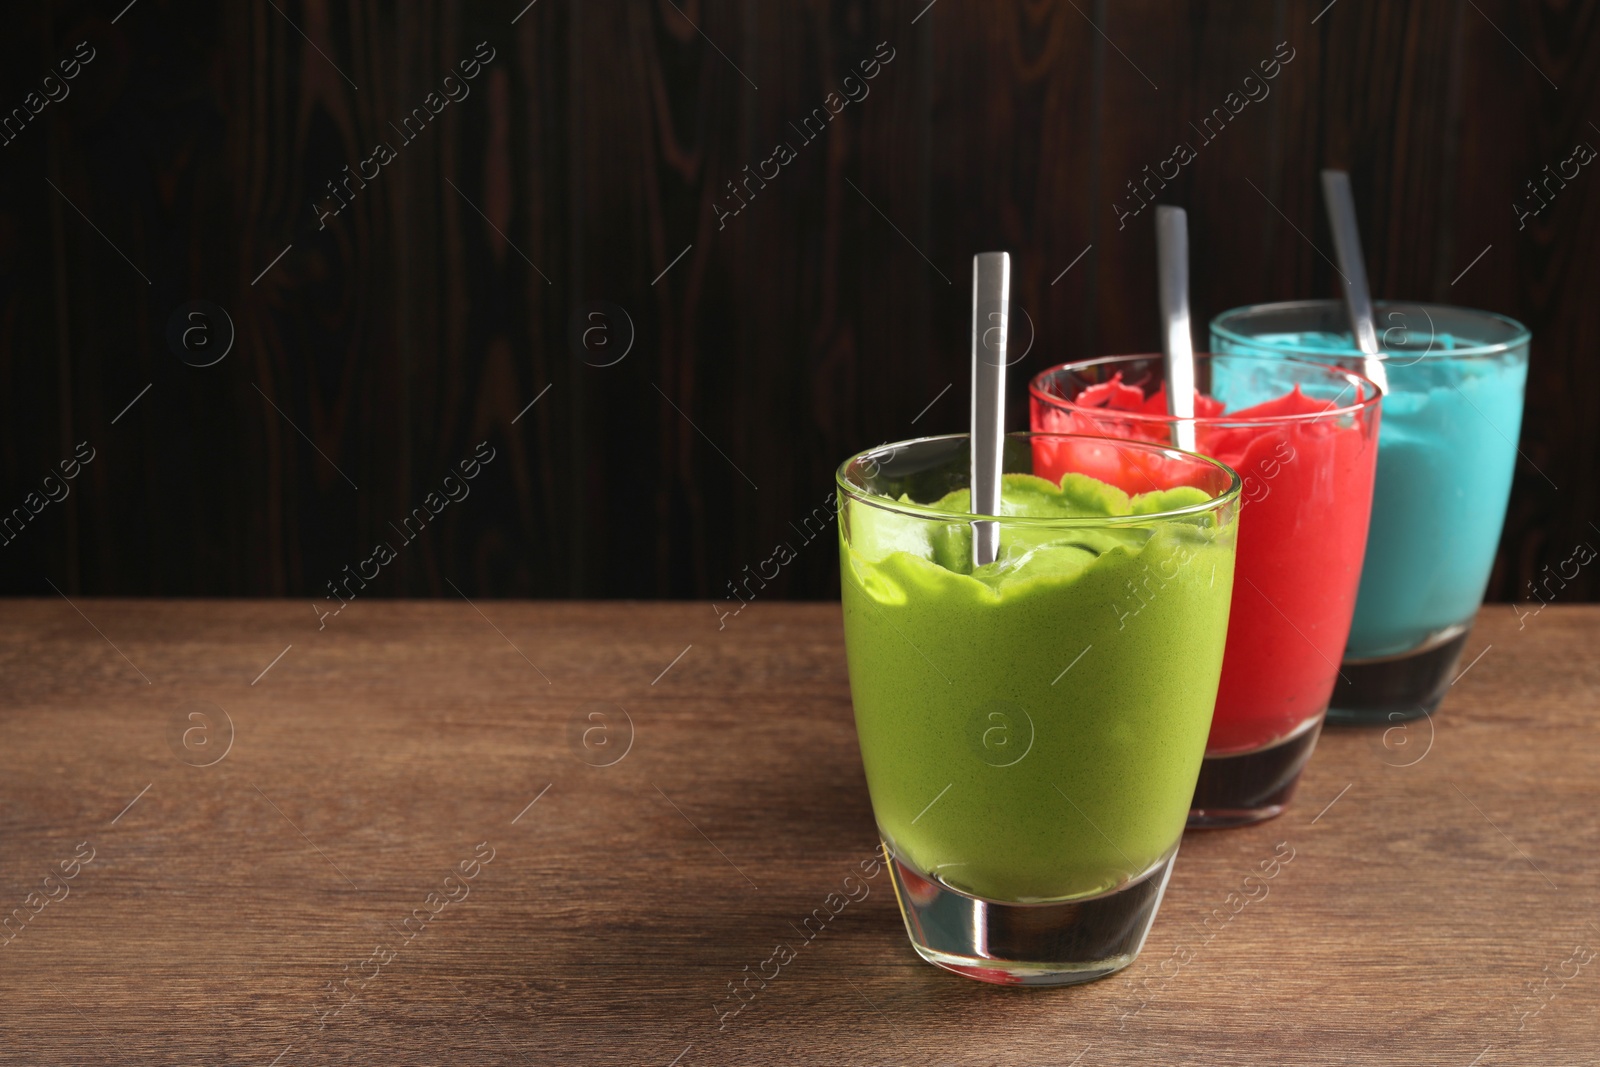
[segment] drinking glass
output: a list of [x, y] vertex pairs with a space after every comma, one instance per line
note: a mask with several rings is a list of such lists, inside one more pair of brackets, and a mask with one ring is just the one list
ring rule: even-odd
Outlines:
[[[1488, 582], [1503, 525], [1517, 454], [1531, 334], [1521, 323], [1494, 313], [1435, 304], [1377, 301], [1374, 305], [1387, 384], [1371, 524], [1355, 615], [1328, 717], [1334, 721], [1387, 724], [1433, 713], [1447, 691]], [[1352, 342], [1342, 303], [1326, 299], [1255, 305], [1224, 312], [1211, 323], [1212, 347], [1218, 351], [1316, 359], [1359, 370], [1363, 359]]]
[[[1371, 380], [1329, 365], [1268, 357], [1196, 354], [1196, 449], [1237, 469], [1243, 483], [1236, 578], [1217, 705], [1188, 823], [1201, 828], [1240, 825], [1275, 816], [1286, 808], [1318, 738], [1351, 623], [1372, 499], [1381, 396]], [[1030, 389], [1033, 428], [1167, 441], [1177, 420], [1166, 412], [1162, 356], [1112, 356], [1067, 364], [1038, 374]], [[1137, 584], [1126, 597], [1127, 610], [1137, 610], [1148, 592]]]
[[[873, 809], [910, 941], [927, 961], [972, 978], [1004, 984], [1053, 985], [1092, 980], [1130, 964], [1143, 943], [1165, 888], [1202, 758], [1220, 671], [1235, 550], [1240, 481], [1224, 464], [1156, 444], [1016, 433], [1005, 439], [1002, 516], [968, 514], [970, 446], [966, 434], [883, 445], [848, 459], [837, 471], [844, 626], [852, 699]], [[973, 567], [973, 522], [997, 522], [1001, 549], [995, 563]], [[1140, 470], [1142, 494], [1132, 496], [1077, 471]], [[1160, 590], [1137, 612], [1118, 610], [1129, 584], [1159, 574]], [[1057, 513], [1042, 518], [1017, 515], [1018, 503], [1048, 500]], [[1049, 483], [1035, 477], [1046, 457], [1053, 466]]]

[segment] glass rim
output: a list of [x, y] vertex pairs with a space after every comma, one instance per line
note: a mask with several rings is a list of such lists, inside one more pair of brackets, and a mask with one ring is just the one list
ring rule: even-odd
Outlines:
[[1161, 353], [1101, 356], [1054, 365], [1036, 374], [1029, 382], [1029, 396], [1059, 409], [1093, 414], [1100, 413], [1120, 419], [1162, 425], [1189, 423], [1206, 428], [1284, 426], [1319, 421], [1347, 415], [1358, 415], [1379, 404], [1386, 391], [1364, 375], [1335, 365], [1291, 355], [1287, 358], [1259, 353], [1215, 353], [1195, 352], [1195, 358], [1243, 359], [1276, 364], [1289, 363], [1321, 369], [1360, 388], [1364, 385], [1370, 394], [1347, 406], [1326, 408], [1320, 411], [1278, 415], [1241, 417], [1226, 413], [1210, 416], [1180, 417], [1164, 413], [1136, 412], [1107, 408], [1083, 407], [1068, 399], [1045, 392], [1041, 383], [1069, 371], [1093, 365], [1141, 360], [1163, 360]]
[[1210, 457], [1154, 442], [1086, 434], [1027, 430], [1006, 433], [1007, 438], [1031, 441], [1038, 438], [1080, 441], [1182, 458], [1219, 471], [1228, 477], [1228, 487], [1205, 501], [1181, 507], [1136, 515], [1042, 517], [1007, 515], [988, 515], [951, 511], [924, 504], [902, 502], [861, 488], [846, 479], [846, 471], [857, 462], [871, 456], [921, 445], [971, 439], [968, 432], [937, 435], [881, 444], [854, 454], [841, 463], [835, 470], [836, 487], [851, 498], [874, 508], [917, 518], [962, 522], [992, 521], [1012, 527], [1055, 528], [1102, 528], [1108, 526], [1147, 526], [1156, 522], [1205, 514], [1236, 502], [1242, 494], [1242, 478], [1231, 466]]
[[[1531, 344], [1532, 330], [1519, 321], [1497, 312], [1425, 301], [1395, 300], [1373, 300], [1374, 311], [1403, 306], [1417, 307], [1429, 311], [1443, 311], [1498, 322], [1513, 329], [1513, 336], [1504, 342], [1480, 343], [1460, 348], [1406, 352], [1405, 356], [1420, 359], [1441, 359], [1498, 355]], [[1307, 299], [1243, 305], [1220, 312], [1210, 320], [1209, 329], [1226, 340], [1296, 355], [1344, 358], [1361, 358], [1356, 351], [1346, 355], [1295, 345], [1264, 345], [1254, 336], [1243, 334], [1228, 328], [1224, 322], [1249, 312], [1288, 312], [1342, 307], [1342, 302], [1335, 299]], [[1379, 352], [1380, 361], [1387, 361], [1394, 353]]]

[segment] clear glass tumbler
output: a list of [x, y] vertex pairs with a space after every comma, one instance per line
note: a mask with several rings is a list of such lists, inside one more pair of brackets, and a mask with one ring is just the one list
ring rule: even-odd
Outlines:
[[[857, 728], [873, 809], [910, 939], [918, 953], [938, 966], [991, 983], [1045, 985], [1090, 981], [1126, 966], [1135, 958], [1154, 919], [1179, 843], [1209, 729], [1221, 665], [1234, 563], [1240, 481], [1226, 465], [1156, 444], [1016, 433], [1005, 441], [1002, 515], [969, 515], [967, 435], [928, 438], [878, 447], [847, 460], [837, 471], [845, 639]], [[1001, 549], [995, 563], [973, 567], [972, 523], [997, 522]], [[1127, 585], [1156, 574], [1160, 587], [1136, 613], [1122, 607]], [[1135, 495], [1080, 472], [1137, 471], [1144, 491]], [[1050, 480], [1036, 477], [1044, 457], [1052, 464]]]
[[[1531, 334], [1521, 323], [1493, 313], [1443, 305], [1378, 301], [1375, 310], [1387, 385], [1370, 531], [1354, 620], [1328, 716], [1333, 721], [1388, 724], [1433, 713], [1448, 688], [1489, 579], [1504, 520], [1517, 454]], [[1326, 300], [1255, 305], [1224, 312], [1211, 323], [1212, 348], [1217, 351], [1311, 358], [1359, 370], [1363, 361], [1351, 340], [1342, 303]]]
[[[1287, 806], [1318, 737], [1350, 626], [1366, 540], [1377, 448], [1381, 396], [1373, 382], [1330, 365], [1281, 358], [1197, 354], [1196, 449], [1237, 469], [1243, 482], [1237, 569], [1218, 701], [1188, 824], [1199, 827], [1237, 826], [1278, 815]], [[1038, 374], [1031, 387], [1033, 429], [1166, 441], [1176, 420], [1166, 412], [1161, 356], [1117, 356], [1070, 363]], [[1126, 610], [1137, 610], [1147, 592], [1133, 587], [1125, 599]], [[1040, 473], [1051, 477], [1056, 467], [1047, 463]]]

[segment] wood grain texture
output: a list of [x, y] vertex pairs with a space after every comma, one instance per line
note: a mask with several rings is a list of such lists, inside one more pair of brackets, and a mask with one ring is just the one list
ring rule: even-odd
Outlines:
[[[1198, 154], [1160, 193], [1191, 212], [1196, 318], [1248, 302], [1335, 293], [1315, 173], [1328, 164], [1351, 169], [1377, 296], [1458, 302], [1512, 314], [1535, 331], [1527, 420], [1492, 598], [1514, 598], [1600, 533], [1597, 272], [1600, 202], [1589, 167], [1521, 231], [1512, 201], [1583, 139], [1600, 146], [1600, 12], [1557, 0], [1435, 0], [1409, 5], [1059, 0], [570, 2], [406, 5], [143, 0], [121, 12], [73, 0], [19, 10], [0, 39], [0, 110], [15, 107], [84, 39], [98, 57], [0, 153], [0, 509], [13, 509], [80, 440], [99, 450], [72, 493], [0, 550], [0, 593], [313, 596], [368, 555], [485, 439], [499, 454], [465, 502], [451, 505], [372, 582], [371, 596], [717, 597], [815, 513], [842, 458], [879, 442], [962, 427], [971, 254], [1009, 247], [1035, 343], [1013, 370], [1012, 424], [1023, 422], [1023, 379], [1059, 360], [1156, 347], [1150, 212], [1118, 222], [1128, 185], [1191, 140]], [[165, 336], [175, 311], [193, 299], [226, 309], [237, 337], [226, 360], [201, 370], [179, 362]], [[497, 57], [414, 140], [397, 137], [397, 125], [482, 41]], [[829, 597], [838, 589], [832, 552], [808, 547], [770, 584], [773, 597]], [[1295, 52], [1269, 89], [1202, 144], [1197, 127], [1284, 44]], [[381, 140], [398, 155], [323, 228], [314, 205]], [[816, 137], [801, 127], [881, 47], [895, 55]], [[1575, 602], [1600, 595], [1600, 571], [1588, 566], [1559, 595]], [[745, 183], [781, 142], [796, 150], [775, 178]]]
[[[357, 602], [323, 628], [286, 602], [77, 600], [15, 601], [0, 620], [0, 744], [9, 766], [0, 790], [0, 909], [17, 931], [0, 949], [0, 1063], [506, 1063], [913, 1063], [1500, 1064], [1589, 1062], [1600, 1034], [1600, 972], [1563, 961], [1596, 948], [1600, 831], [1595, 825], [1599, 608], [1551, 606], [1521, 628], [1510, 606], [1485, 609], [1467, 651], [1474, 660], [1433, 719], [1390, 730], [1328, 730], [1286, 815], [1259, 827], [1188, 835], [1150, 940], [1131, 969], [1090, 986], [1045, 992], [988, 988], [921, 963], [908, 946], [885, 876], [806, 944], [795, 929], [872, 851], [875, 835], [852, 725], [838, 605], [754, 605], [721, 632], [699, 604], [491, 603]], [[415, 938], [403, 924], [483, 842], [494, 856]], [[755, 972], [782, 942], [798, 957], [731, 1018], [728, 984]], [[1226, 902], [1282, 841], [1294, 855], [1258, 898], [1233, 915]], [[83, 841], [94, 851], [54, 903], [27, 902]], [[335, 1016], [327, 987], [349, 979], [360, 995]], [[186, 717], [210, 704], [209, 724]]]

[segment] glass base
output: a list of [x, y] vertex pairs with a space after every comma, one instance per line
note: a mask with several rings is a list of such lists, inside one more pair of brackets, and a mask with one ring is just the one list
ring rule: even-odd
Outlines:
[[1292, 798], [1301, 772], [1309, 759], [1319, 736], [1322, 719], [1320, 715], [1307, 721], [1288, 737], [1256, 750], [1239, 754], [1208, 755], [1204, 758], [1187, 822], [1189, 828], [1196, 829], [1232, 827], [1263, 821], [1281, 814]]
[[1346, 659], [1341, 665], [1342, 677], [1336, 681], [1327, 718], [1339, 724], [1387, 725], [1433, 714], [1452, 680], [1471, 627], [1461, 624], [1436, 633], [1420, 647], [1398, 655], [1365, 659]]
[[1125, 968], [1137, 957], [1163, 897], [1177, 848], [1135, 879], [1107, 893], [1070, 902], [1021, 904], [986, 900], [953, 889], [900, 860], [886, 844], [885, 851], [899, 905], [914, 949], [929, 963], [973, 979], [1001, 985], [1054, 986], [1089, 982]]

